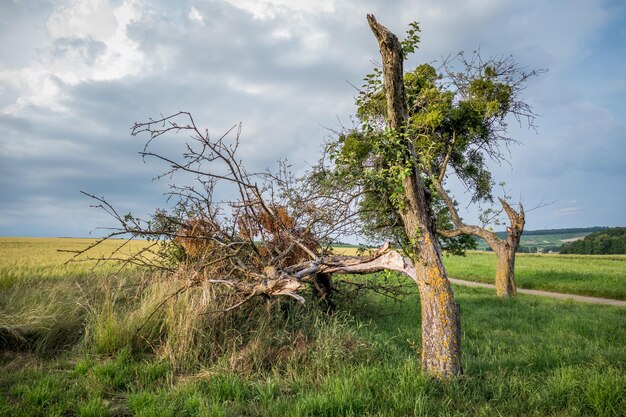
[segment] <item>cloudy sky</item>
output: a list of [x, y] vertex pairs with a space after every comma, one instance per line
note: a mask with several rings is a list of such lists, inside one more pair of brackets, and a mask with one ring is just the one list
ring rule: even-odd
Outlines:
[[[540, 116], [537, 131], [513, 124], [511, 134], [522, 143], [511, 148], [510, 164], [494, 168], [496, 181], [505, 181], [513, 199], [523, 201], [527, 208], [552, 203], [528, 213], [527, 229], [626, 225], [626, 2], [619, 0], [412, 0], [408, 1], [361, 0], [182, 0], [0, 0], [0, 236], [86, 236], [94, 227], [112, 224], [79, 193], [80, 189], [105, 197], [123, 212], [145, 213], [163, 205], [168, 181], [152, 182], [151, 178], [165, 167], [153, 161], [144, 164], [138, 154], [143, 142], [128, 133], [133, 122], [181, 110], [192, 111], [198, 123], [217, 136], [235, 123], [243, 122], [241, 157], [254, 169], [273, 165], [278, 159], [287, 158], [297, 171], [318, 160], [320, 144], [331, 129], [348, 122], [354, 111], [354, 85], [358, 85], [379, 57], [376, 43], [364, 16], [370, 12], [394, 32], [402, 36], [410, 21], [420, 20], [423, 44], [408, 65], [437, 60], [449, 53], [480, 48], [484, 55], [513, 55], [517, 62], [529, 68], [548, 68], [549, 72], [531, 81], [524, 95]], [[475, 221], [476, 211], [472, 206], [463, 213], [466, 220]], [[463, 189], [453, 186], [458, 199], [464, 202]], [[185, 138], [173, 136], [165, 140], [175, 143]]]

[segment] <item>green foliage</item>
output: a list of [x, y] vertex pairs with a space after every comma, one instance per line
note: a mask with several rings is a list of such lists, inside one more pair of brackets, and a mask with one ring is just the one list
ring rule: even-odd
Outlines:
[[[421, 171], [437, 173], [446, 154], [450, 153], [449, 163], [455, 171], [474, 191], [474, 199], [479, 200], [491, 199], [492, 180], [485, 164], [485, 152], [489, 156], [498, 157], [497, 148], [499, 142], [507, 140], [502, 135], [506, 117], [515, 103], [516, 97], [504, 74], [496, 74], [489, 65], [476, 74], [464, 74], [453, 80], [464, 80], [454, 85], [451, 74], [439, 73], [431, 64], [422, 64], [404, 75], [404, 81], [409, 119], [407, 135], [402, 138], [411, 141], [416, 151], [417, 159]], [[367, 75], [362, 89], [356, 100], [357, 112], [361, 125], [358, 130], [361, 135], [371, 135], [385, 125], [386, 113], [385, 99], [381, 72], [376, 68], [373, 73]], [[403, 160], [387, 161], [392, 164], [411, 162], [411, 155], [403, 152]], [[377, 138], [373, 137], [368, 143], [376, 142]]]
[[354, 186], [358, 184], [369, 190], [383, 192], [392, 209], [399, 210], [403, 209], [405, 205], [403, 183], [404, 179], [412, 173], [412, 163], [407, 159], [408, 149], [407, 142], [404, 136], [388, 129], [377, 131], [368, 128], [368, 132], [352, 131], [340, 135], [335, 142], [330, 144], [328, 149], [331, 160], [336, 164], [336, 169], [333, 175]]
[[616, 227], [593, 233], [580, 240], [562, 245], [559, 253], [566, 254], [626, 254], [626, 227]]
[[[326, 150], [331, 166], [325, 168], [324, 181], [334, 182], [335, 187], [364, 191], [359, 207], [366, 234], [372, 240], [392, 240], [410, 253], [410, 238], [404, 235], [400, 213], [406, 208], [403, 184], [408, 175], [417, 175], [428, 185], [437, 179], [445, 162], [448, 174], [453, 173], [471, 190], [473, 201], [492, 201], [493, 178], [486, 164], [488, 159], [501, 160], [500, 146], [510, 141], [506, 134], [508, 117], [522, 115], [532, 118], [532, 111], [519, 97], [527, 79], [537, 72], [526, 73], [508, 57], [483, 60], [477, 52], [469, 61], [461, 54], [437, 68], [429, 64], [421, 64], [404, 74], [404, 81], [408, 119], [406, 127], [399, 132], [391, 132], [387, 124], [386, 101], [382, 71], [378, 67], [364, 77], [362, 86], [356, 98], [356, 122], [354, 127], [341, 133], [329, 143]], [[433, 190], [428, 197], [439, 228], [449, 228], [451, 224], [447, 210]], [[401, 43], [405, 56], [415, 51], [419, 42], [419, 25], [415, 22], [410, 25], [406, 38]], [[462, 237], [441, 242], [443, 247], [457, 253], [476, 246], [471, 238]], [[455, 70], [455, 64], [460, 64], [462, 71]]]
[[414, 53], [417, 48], [420, 41], [419, 33], [421, 32], [418, 21], [413, 22], [409, 23], [409, 29], [407, 30], [405, 39], [401, 41], [401, 45], [405, 59], [410, 54]]

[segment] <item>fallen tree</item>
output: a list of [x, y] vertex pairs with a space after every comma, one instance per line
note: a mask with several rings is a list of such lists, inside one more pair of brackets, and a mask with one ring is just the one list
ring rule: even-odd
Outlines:
[[[91, 246], [75, 252], [74, 260], [118, 261], [124, 264], [176, 273], [184, 268], [186, 280], [170, 297], [174, 297], [199, 284], [208, 283], [227, 287], [236, 293], [237, 301], [223, 311], [234, 309], [256, 297], [288, 296], [300, 302], [306, 300], [300, 293], [309, 288], [328, 307], [333, 307], [331, 276], [369, 274], [385, 270], [398, 271], [419, 282], [418, 276], [412, 262], [386, 244], [369, 256], [338, 256], [330, 249], [331, 237], [345, 232], [355, 216], [344, 204], [349, 197], [338, 194], [330, 196], [318, 195], [316, 187], [292, 176], [287, 165], [282, 163], [277, 171], [249, 174], [236, 154], [240, 139], [240, 129], [231, 128], [232, 138], [227, 134], [215, 139], [197, 127], [191, 113], [181, 112], [169, 116], [133, 124], [132, 135], [147, 134], [149, 138], [141, 154], [145, 158], [153, 158], [167, 163], [169, 169], [158, 177], [186, 174], [193, 175], [192, 185], [173, 186], [168, 198], [176, 199], [171, 211], [159, 210], [146, 220], [129, 214], [122, 215], [105, 198], [83, 193], [96, 201], [95, 206], [107, 212], [118, 224]], [[191, 140], [184, 145], [186, 150], [179, 159], [151, 151], [154, 141], [167, 133], [191, 132]], [[90, 257], [90, 250], [104, 241], [116, 237], [127, 237], [112, 254], [102, 257]], [[129, 256], [122, 251], [130, 239], [148, 239], [152, 243]], [[359, 287], [368, 287], [386, 295], [394, 295], [397, 289], [376, 283], [359, 283]], [[216, 187], [228, 185], [235, 196], [229, 200], [218, 199], [215, 194]]]

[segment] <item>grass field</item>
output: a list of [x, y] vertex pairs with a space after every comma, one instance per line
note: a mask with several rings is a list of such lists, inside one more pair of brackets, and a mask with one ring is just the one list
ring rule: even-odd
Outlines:
[[[534, 289], [626, 300], [626, 255], [568, 255], [546, 254], [517, 254], [515, 271], [517, 285], [522, 288]], [[465, 257], [455, 256], [445, 256], [444, 261], [448, 273], [451, 277], [494, 284], [497, 257], [493, 253], [485, 252], [469, 251]]]
[[[516, 256], [516, 281], [519, 288], [537, 289], [558, 292], [626, 300], [626, 255], [569, 255], [547, 254], [518, 254]], [[494, 284], [497, 259], [493, 252], [467, 251], [466, 256], [452, 256], [444, 255], [444, 261], [449, 277]], [[356, 247], [337, 248], [337, 252], [347, 255], [354, 255], [358, 252]]]
[[[621, 416], [626, 408], [626, 311], [613, 307], [589, 305], [520, 295], [512, 300], [498, 300], [490, 290], [455, 287], [456, 299], [461, 304], [464, 375], [448, 385], [427, 378], [419, 371], [419, 301], [415, 291], [399, 302], [373, 295], [341, 303], [338, 312], [330, 316], [317, 310], [310, 301], [304, 306], [282, 303], [253, 305], [219, 317], [199, 313], [210, 294], [202, 288], [171, 301], [142, 331], [140, 339], [132, 336], [156, 303], [176, 287], [174, 280], [142, 275], [134, 271], [107, 278], [107, 270], [84, 271], [82, 265], [68, 266], [46, 276], [46, 268], [33, 262], [8, 279], [0, 295], [0, 369], [0, 415], [15, 416], [371, 416]], [[26, 244], [21, 252], [7, 242], [15, 265], [31, 251]], [[29, 275], [32, 271], [43, 274], [41, 282]], [[6, 252], [1, 251], [2, 264], [8, 263]], [[42, 261], [54, 263], [41, 254]]]

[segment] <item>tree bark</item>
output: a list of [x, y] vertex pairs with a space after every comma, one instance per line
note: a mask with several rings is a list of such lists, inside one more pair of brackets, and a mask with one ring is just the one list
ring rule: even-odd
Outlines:
[[[447, 277], [435, 237], [434, 222], [424, 184], [417, 168], [417, 159], [412, 141], [407, 137], [408, 156], [406, 161], [413, 167], [411, 173], [403, 181], [406, 207], [399, 213], [404, 223], [406, 234], [414, 244], [415, 257], [414, 262], [421, 301], [422, 339], [421, 366], [425, 373], [441, 379], [448, 379], [461, 373], [460, 324], [460, 313]], [[390, 127], [395, 134], [402, 135], [406, 134], [407, 112], [403, 76], [403, 52], [398, 38], [386, 28], [378, 23], [373, 15], [367, 16], [370, 27], [378, 42], [382, 58], [388, 122]]]
[[515, 259], [525, 224], [525, 214], [523, 206], [520, 203], [520, 209], [517, 213], [504, 199], [500, 198], [499, 200], [509, 219], [510, 224], [507, 230], [507, 238], [500, 242], [499, 248], [493, 248], [498, 258], [498, 262], [495, 281], [497, 297], [511, 297], [517, 294], [514, 270], [515, 272]]
[[[330, 277], [334, 274], [370, 274], [386, 270], [396, 271], [405, 274], [416, 282], [420, 282], [416, 269], [411, 260], [394, 250], [390, 250], [388, 242], [371, 256], [328, 256], [282, 268], [266, 267], [261, 274], [254, 274], [252, 282], [235, 280], [215, 279], [208, 279], [204, 282], [224, 285], [233, 289], [244, 297], [244, 302], [256, 296], [289, 296], [300, 302], [304, 302], [304, 298], [297, 294], [305, 288], [305, 282], [310, 282], [318, 285], [321, 276], [329, 280], [327, 282], [330, 286]], [[233, 308], [243, 304], [243, 302], [232, 307]]]
[[517, 294], [514, 272], [515, 252], [511, 250], [503, 244], [500, 249], [495, 250], [498, 260], [495, 280], [496, 292], [497, 296], [503, 298], [514, 296]]

